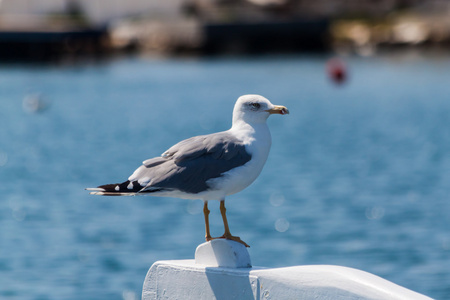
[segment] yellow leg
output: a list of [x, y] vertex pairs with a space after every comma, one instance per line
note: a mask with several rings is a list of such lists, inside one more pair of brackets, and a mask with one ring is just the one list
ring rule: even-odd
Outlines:
[[228, 224], [226, 214], [226, 210], [224, 202], [226, 201], [222, 200], [220, 202], [220, 210], [223, 220], [225, 231], [223, 236], [221, 237], [223, 238], [235, 241], [240, 243], [247, 247], [251, 247], [239, 238], [241, 237], [233, 236], [231, 235]]
[[208, 208], [208, 202], [206, 201], [204, 201], [203, 214], [204, 212], [205, 222], [205, 230], [206, 232], [205, 237], [206, 241], [208, 241], [212, 240], [211, 233], [210, 235], [209, 218], [209, 214], [210, 212]]

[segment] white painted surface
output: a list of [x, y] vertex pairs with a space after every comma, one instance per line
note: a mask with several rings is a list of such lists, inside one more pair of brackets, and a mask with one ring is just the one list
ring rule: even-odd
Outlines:
[[321, 299], [325, 300], [348, 299], [423, 300], [430, 298], [397, 285], [372, 274], [358, 270], [339, 266], [317, 265], [269, 269], [255, 268], [235, 268], [207, 267], [196, 265], [194, 260], [180, 260], [178, 261], [157, 261], [150, 269], [145, 279], [142, 296], [142, 300], [161, 299]]
[[197, 247], [195, 254], [195, 264], [204, 266], [205, 267], [216, 267], [239, 268], [249, 268], [252, 266], [249, 254], [245, 246], [237, 242], [221, 239], [216, 239], [209, 242], [203, 243]]
[[[248, 255], [246, 249], [242, 250], [235, 242], [218, 240], [220, 242], [206, 243], [199, 246], [200, 252], [196, 252], [196, 260], [159, 261], [154, 263], [148, 272], [144, 282], [142, 300], [161, 299], [275, 299], [323, 299], [327, 300], [346, 299], [425, 300], [431, 298], [407, 289], [367, 272], [345, 267], [324, 265], [299, 266], [280, 268], [242, 268], [214, 267], [210, 265], [235, 263], [242, 260], [242, 256]], [[229, 256], [222, 260], [217, 258], [217, 254]], [[237, 253], [232, 255], [230, 251]]]

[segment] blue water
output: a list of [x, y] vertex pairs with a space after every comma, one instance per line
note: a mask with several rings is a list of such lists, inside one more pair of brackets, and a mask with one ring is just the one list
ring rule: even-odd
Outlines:
[[[311, 264], [333, 264], [361, 269], [437, 299], [450, 299], [450, 81], [450, 54], [397, 53], [368, 58], [348, 57], [349, 80], [341, 87], [330, 82], [325, 73], [326, 56], [261, 57], [193, 59], [122, 58], [96, 63], [79, 63], [75, 65], [2, 65], [0, 71], [0, 299], [139, 299], [143, 280], [148, 269], [156, 260], [193, 258], [196, 246], [204, 241], [204, 227], [201, 201], [143, 197], [98, 197], [88, 195], [84, 188], [125, 180], [143, 160], [160, 154], [174, 143], [191, 136], [229, 129], [234, 100], [242, 94], [257, 93], [291, 109], [289, 116], [273, 116], [268, 120], [273, 138], [272, 150], [261, 176], [248, 188], [227, 200], [230, 230], [251, 245], [249, 251], [254, 265], [272, 267]], [[212, 235], [221, 235], [223, 230], [217, 203], [211, 203]], [[34, 97], [46, 106], [34, 113], [23, 103]]]

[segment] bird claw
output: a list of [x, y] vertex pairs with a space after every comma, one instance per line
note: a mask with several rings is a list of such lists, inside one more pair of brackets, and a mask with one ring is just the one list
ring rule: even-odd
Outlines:
[[235, 241], [242, 244], [246, 247], [250, 247], [249, 245], [240, 239], [241, 238], [237, 236], [227, 235], [226, 236], [225, 234], [218, 238], [221, 238], [229, 240]]
[[243, 244], [244, 246], [249, 248], [250, 246], [246, 243], [239, 238], [241, 237], [234, 236], [231, 236], [227, 237], [222, 237], [228, 240], [232, 240], [237, 242]]
[[219, 237], [205, 237], [205, 239], [207, 242], [211, 241], [215, 239], [224, 239], [231, 240], [235, 241], [244, 245], [244, 246], [249, 248], [250, 246], [246, 243], [240, 239], [241, 238], [237, 236], [227, 235], [223, 234], [225, 235], [223, 235]]

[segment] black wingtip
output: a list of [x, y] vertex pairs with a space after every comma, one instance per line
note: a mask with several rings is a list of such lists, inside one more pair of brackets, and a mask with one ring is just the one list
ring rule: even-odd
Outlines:
[[122, 183], [110, 184], [102, 185], [95, 189], [91, 189], [93, 192], [94, 190], [93, 194], [102, 195], [112, 195], [116, 194], [119, 195], [134, 194], [140, 191], [143, 187], [136, 181], [131, 182], [128, 180]]

